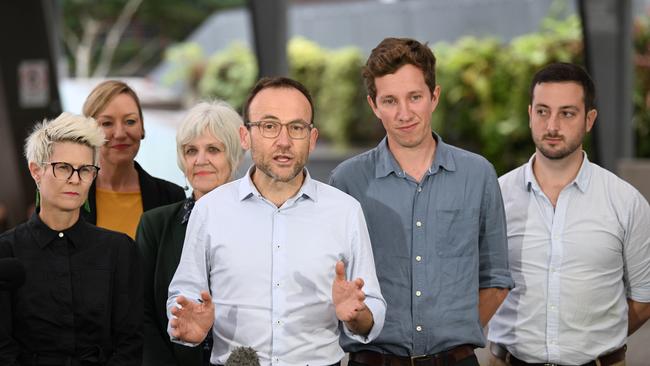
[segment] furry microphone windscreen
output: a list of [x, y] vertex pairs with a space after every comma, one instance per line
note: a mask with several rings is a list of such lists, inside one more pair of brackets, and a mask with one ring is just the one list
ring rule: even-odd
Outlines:
[[231, 353], [229, 357], [225, 362], [225, 366], [260, 366], [259, 359], [256, 352], [253, 348], [249, 347], [236, 347]]

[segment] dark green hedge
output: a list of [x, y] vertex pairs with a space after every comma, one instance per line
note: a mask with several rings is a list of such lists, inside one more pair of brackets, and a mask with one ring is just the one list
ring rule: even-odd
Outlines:
[[[579, 20], [575, 16], [562, 20], [545, 19], [539, 32], [519, 37], [508, 43], [492, 39], [463, 38], [452, 44], [437, 44], [432, 47], [438, 59], [437, 76], [442, 91], [440, 103], [432, 118], [432, 126], [449, 142], [481, 154], [493, 163], [499, 175], [527, 161], [534, 150], [528, 127], [527, 107], [529, 102], [528, 86], [533, 73], [548, 62], [563, 61], [583, 64], [582, 38]], [[296, 38], [290, 41], [288, 48], [290, 75], [305, 84], [312, 93], [316, 104], [316, 123], [323, 138], [340, 147], [355, 146], [373, 146], [383, 135], [383, 130], [367, 105], [360, 71], [366, 57], [359, 50], [352, 47], [335, 50], [325, 49], [306, 39]], [[197, 56], [200, 52], [195, 44], [183, 44], [169, 50], [169, 58], [176, 65], [170, 74], [170, 79], [184, 79], [194, 92], [189, 95], [195, 98], [218, 97], [240, 107], [249, 88], [253, 85], [257, 71], [254, 56], [248, 48], [236, 44], [224, 51], [207, 59]], [[635, 30], [636, 64], [635, 117], [637, 137], [637, 156], [650, 158], [650, 32], [647, 21], [638, 21]]]

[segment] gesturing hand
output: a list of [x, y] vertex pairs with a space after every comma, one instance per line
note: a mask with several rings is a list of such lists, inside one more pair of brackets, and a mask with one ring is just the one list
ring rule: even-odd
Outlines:
[[362, 290], [364, 282], [360, 277], [352, 281], [346, 281], [345, 266], [341, 260], [336, 263], [336, 273], [332, 288], [332, 297], [336, 313], [338, 319], [345, 322], [351, 322], [356, 320], [360, 315], [367, 308], [364, 302], [365, 298], [365, 294]]
[[190, 343], [200, 343], [204, 339], [214, 323], [214, 306], [210, 294], [206, 291], [201, 291], [201, 298], [202, 303], [189, 300], [182, 295], [177, 297], [176, 302], [183, 308], [173, 307], [171, 312], [175, 317], [170, 320], [171, 334], [174, 337]]

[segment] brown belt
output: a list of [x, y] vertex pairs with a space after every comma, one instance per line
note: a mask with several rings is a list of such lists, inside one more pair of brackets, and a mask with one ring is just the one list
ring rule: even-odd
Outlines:
[[460, 361], [474, 355], [473, 347], [466, 345], [462, 345], [433, 355], [414, 356], [408, 357], [398, 356], [369, 351], [363, 351], [350, 353], [350, 360], [367, 365], [376, 366], [444, 366], [442, 365], [450, 366], [454, 365]]
[[[493, 355], [512, 366], [564, 366], [560, 364], [550, 363], [528, 363], [517, 358], [510, 353], [503, 346], [493, 343], [490, 346], [490, 350]], [[598, 357], [598, 359], [579, 366], [610, 366], [625, 360], [626, 344], [620, 348], [610, 353]]]

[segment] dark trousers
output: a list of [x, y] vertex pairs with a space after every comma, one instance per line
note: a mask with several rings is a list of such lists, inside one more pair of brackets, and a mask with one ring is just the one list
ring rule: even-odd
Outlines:
[[[440, 365], [449, 366], [480, 366], [480, 365], [476, 356], [475, 355], [466, 358], [458, 362], [453, 364], [449, 364], [445, 362], [444, 362]], [[387, 365], [368, 365], [352, 361], [348, 362], [348, 366], [389, 366]]]

